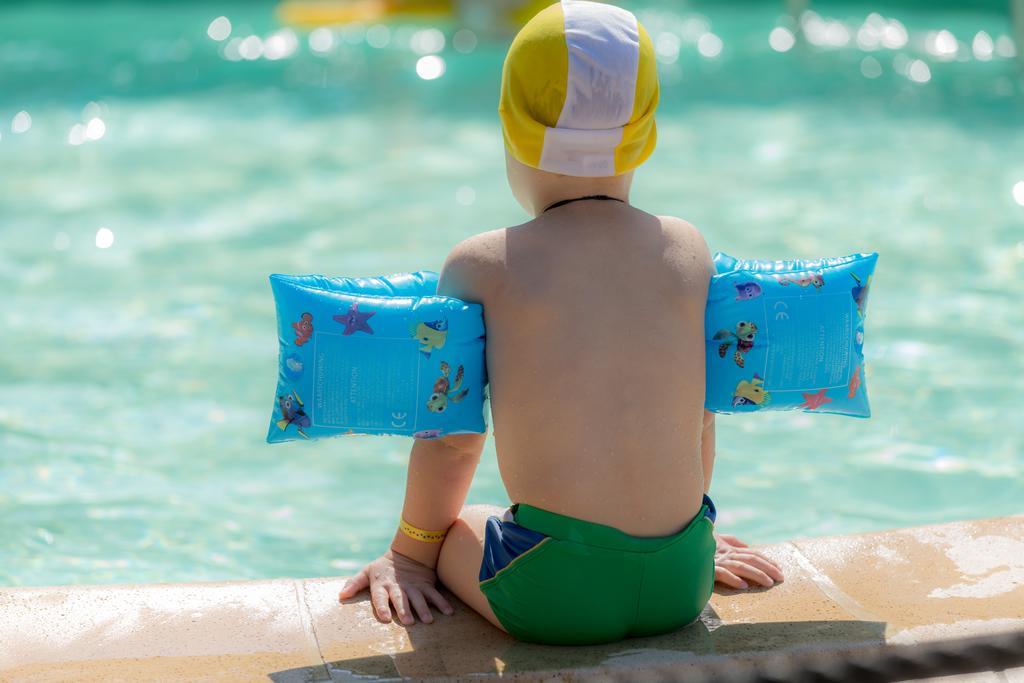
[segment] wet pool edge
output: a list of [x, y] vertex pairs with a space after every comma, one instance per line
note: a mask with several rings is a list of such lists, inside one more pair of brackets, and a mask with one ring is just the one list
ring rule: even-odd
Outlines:
[[[336, 597], [343, 579], [336, 577], [229, 582], [0, 588], [0, 681], [14, 681], [326, 681], [409, 678], [589, 680], [618, 671], [682, 669], [722, 657], [750, 658], [782, 652], [842, 650], [885, 643], [910, 644], [1024, 628], [1024, 515], [863, 534], [795, 540], [763, 548], [782, 565], [787, 581], [768, 590], [716, 593], [698, 624], [668, 635], [572, 649], [517, 643], [459, 604], [453, 617], [439, 616], [435, 624], [408, 627], [376, 622], [365, 593], [339, 606]], [[970, 681], [1024, 682], [1024, 669], [972, 675]]]

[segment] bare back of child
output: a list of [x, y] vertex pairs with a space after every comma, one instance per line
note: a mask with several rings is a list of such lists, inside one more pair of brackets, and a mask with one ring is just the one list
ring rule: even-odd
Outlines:
[[[377, 618], [390, 621], [392, 603], [402, 623], [433, 620], [429, 603], [449, 614], [452, 607], [435, 586], [437, 579], [496, 626], [523, 640], [563, 644], [594, 643], [665, 632], [695, 620], [710, 596], [715, 579], [741, 589], [750, 580], [765, 586], [783, 578], [777, 566], [735, 539], [713, 534], [715, 508], [708, 495], [714, 458], [714, 419], [704, 411], [704, 311], [713, 264], [701, 233], [682, 219], [646, 214], [628, 201], [634, 170], [652, 151], [657, 85], [649, 39], [629, 13], [609, 5], [565, 0], [538, 15], [517, 37], [506, 60], [501, 106], [509, 183], [517, 200], [534, 219], [519, 226], [477, 234], [453, 248], [442, 271], [439, 292], [483, 304], [487, 331], [487, 363], [497, 460], [512, 507], [463, 506], [486, 435], [459, 435], [432, 442], [417, 441], [412, 449], [401, 525], [388, 552], [358, 573], [340, 593], [343, 600], [369, 587]], [[562, 85], [561, 114], [548, 115], [539, 129], [531, 119], [549, 98], [550, 83], [524, 87], [544, 51], [588, 48], [583, 31], [601, 33], [594, 45], [634, 40], [639, 55], [630, 115], [621, 114], [621, 133], [560, 137], [574, 76]], [[589, 73], [588, 95], [577, 104], [593, 107], [612, 76]], [[582, 59], [586, 69], [602, 68], [599, 54]], [[613, 71], [622, 60], [618, 52], [604, 59]], [[613, 145], [603, 157], [599, 148], [605, 139]]]
[[[528, 211], [538, 216], [524, 225], [474, 236], [454, 249], [442, 274], [443, 288], [484, 304], [493, 429], [501, 472], [511, 500], [614, 527], [633, 535], [658, 536], [676, 532], [699, 511], [705, 483], [700, 455], [705, 377], [703, 320], [711, 263], [706, 244], [696, 229], [679, 219], [649, 215], [628, 203], [632, 172], [609, 178], [581, 178], [561, 176], [524, 166], [510, 157], [510, 182]], [[556, 202], [591, 196], [611, 198], [578, 200], [546, 210]]]

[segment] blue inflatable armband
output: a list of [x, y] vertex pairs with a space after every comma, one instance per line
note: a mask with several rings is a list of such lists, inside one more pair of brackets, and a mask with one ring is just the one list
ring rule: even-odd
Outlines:
[[277, 275], [270, 276], [277, 312], [280, 351], [278, 384], [274, 410], [267, 438], [270, 443], [350, 434], [393, 434], [428, 439], [454, 433], [480, 433], [485, 431], [484, 405], [486, 377], [482, 307], [436, 294], [438, 274], [426, 271], [378, 278], [341, 278]]
[[862, 254], [810, 261], [800, 260], [771, 261], [741, 260], [719, 253], [714, 258], [717, 272], [710, 285], [705, 324], [707, 351], [706, 409], [723, 414], [764, 410], [800, 410], [863, 417], [870, 415], [864, 376], [864, 324], [869, 287], [878, 254]]

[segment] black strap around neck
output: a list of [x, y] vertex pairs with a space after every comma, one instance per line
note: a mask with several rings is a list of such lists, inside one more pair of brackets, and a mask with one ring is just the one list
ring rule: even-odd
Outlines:
[[609, 200], [624, 203], [622, 199], [601, 194], [599, 195], [592, 195], [568, 199], [561, 200], [552, 204], [544, 209], [542, 213], [574, 202], [588, 200]]

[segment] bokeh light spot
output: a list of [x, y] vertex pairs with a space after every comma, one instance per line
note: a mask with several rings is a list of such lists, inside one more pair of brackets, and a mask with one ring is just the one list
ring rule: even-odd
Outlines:
[[312, 31], [308, 37], [308, 43], [312, 51], [319, 53], [324, 53], [328, 52], [333, 48], [335, 40], [334, 34], [329, 28], [321, 27]]
[[231, 21], [225, 16], [219, 16], [210, 22], [207, 29], [207, 34], [212, 40], [219, 41], [223, 41], [229, 37], [232, 29]]
[[105, 134], [106, 130], [106, 126], [103, 120], [97, 117], [96, 117], [89, 120], [85, 126], [84, 134], [86, 139], [94, 141], [101, 139]]
[[925, 83], [931, 80], [931, 71], [928, 65], [921, 60], [913, 60], [910, 64], [908, 70], [908, 75], [910, 79], [918, 83]]
[[680, 50], [681, 40], [677, 35], [673, 33], [666, 32], [658, 35], [655, 45], [655, 50], [659, 61], [666, 63], [674, 63], [678, 58]]
[[774, 28], [769, 35], [769, 44], [772, 49], [778, 52], [786, 52], [793, 48], [795, 44], [795, 35], [787, 28], [779, 26]]
[[944, 30], [929, 33], [926, 39], [926, 50], [932, 55], [939, 59], [946, 60], [954, 59], [958, 51], [958, 43], [954, 35], [948, 30]]
[[477, 46], [478, 42], [476, 34], [472, 31], [468, 29], [461, 29], [455, 33], [452, 39], [452, 44], [455, 50], [461, 53], [466, 54], [473, 52]]
[[721, 54], [723, 47], [723, 40], [718, 36], [709, 32], [700, 37], [697, 44], [698, 52], [703, 56], [709, 58], [715, 58]]
[[975, 58], [980, 61], [988, 61], [992, 59], [994, 48], [994, 42], [990, 35], [984, 31], [979, 31], [974, 37], [972, 44], [972, 51]]
[[17, 134], [21, 134], [26, 132], [32, 127], [32, 117], [27, 111], [21, 110], [12, 118], [11, 129], [12, 133]]
[[257, 35], [250, 35], [241, 41], [238, 47], [239, 55], [244, 59], [252, 61], [258, 59], [263, 53], [263, 42]]
[[446, 66], [444, 60], [440, 57], [436, 55], [428, 55], [420, 58], [416, 64], [416, 70], [417, 74], [421, 79], [428, 80], [433, 80], [441, 77], [445, 72]]
[[81, 145], [85, 140], [85, 124], [77, 123], [70, 128], [68, 136], [68, 144], [75, 146]]
[[1019, 205], [1024, 206], [1024, 179], [1014, 184], [1012, 191], [1013, 197], [1014, 199]]
[[903, 24], [897, 20], [889, 20], [882, 31], [882, 43], [884, 47], [891, 49], [900, 49], [906, 46], [909, 38], [908, 32]]
[[390, 43], [391, 37], [390, 29], [386, 25], [378, 24], [369, 28], [366, 32], [366, 40], [367, 44], [374, 48], [380, 49], [385, 47]]
[[222, 53], [224, 58], [230, 61], [240, 61], [242, 58], [240, 51], [240, 47], [243, 42], [241, 38], [236, 37], [231, 39], [224, 47]]
[[410, 47], [415, 54], [424, 55], [435, 54], [442, 51], [446, 42], [444, 34], [439, 30], [435, 28], [427, 28], [415, 32], [410, 39]]
[[860, 68], [862, 75], [869, 79], [874, 79], [879, 77], [882, 73], [882, 67], [878, 60], [871, 56], [867, 56], [861, 61]]
[[263, 43], [263, 56], [267, 59], [273, 61], [290, 57], [296, 50], [298, 46], [298, 38], [294, 31], [288, 28], [284, 28], [268, 36]]
[[114, 242], [114, 233], [109, 229], [105, 227], [98, 228], [95, 238], [96, 247], [102, 249], [106, 249], [112, 246]]
[[1002, 35], [996, 39], [994, 47], [995, 53], [1002, 58], [1012, 58], [1016, 56], [1017, 52], [1013, 39], [1006, 35]]

